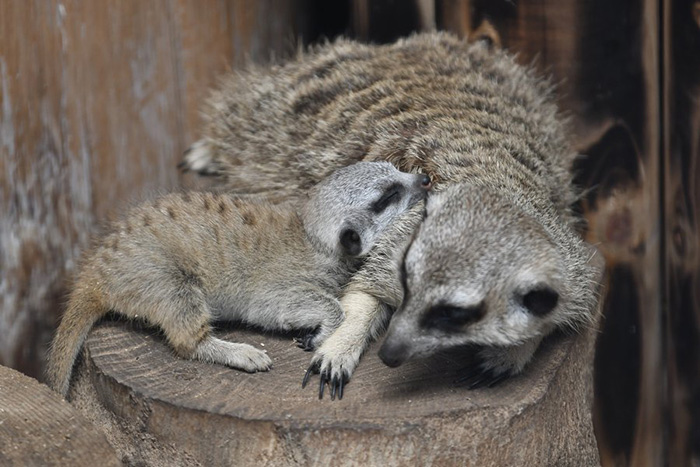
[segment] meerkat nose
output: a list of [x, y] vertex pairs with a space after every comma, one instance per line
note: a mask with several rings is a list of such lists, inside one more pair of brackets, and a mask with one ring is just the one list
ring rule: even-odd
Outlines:
[[429, 176], [427, 175], [422, 175], [421, 179], [420, 177], [420, 182], [422, 187], [427, 190], [431, 188], [431, 180]]
[[398, 342], [389, 338], [385, 340], [385, 341], [379, 351], [379, 357], [388, 367], [397, 367], [404, 363], [408, 359], [409, 353], [409, 347], [406, 343]]

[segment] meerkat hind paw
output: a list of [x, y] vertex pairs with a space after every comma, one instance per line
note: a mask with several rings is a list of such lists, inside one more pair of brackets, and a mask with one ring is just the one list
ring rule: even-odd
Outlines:
[[248, 344], [242, 344], [226, 342], [218, 339], [212, 339], [200, 347], [197, 352], [196, 358], [209, 362], [222, 364], [229, 367], [245, 371], [251, 373], [270, 370], [272, 366], [272, 361], [268, 355], [263, 351], [255, 348]]

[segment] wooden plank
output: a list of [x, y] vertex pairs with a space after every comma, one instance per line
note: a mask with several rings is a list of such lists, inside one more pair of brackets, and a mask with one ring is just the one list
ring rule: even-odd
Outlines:
[[87, 466], [91, 465], [110, 466], [118, 466], [122, 465], [114, 450], [110, 445], [102, 432], [86, 418], [46, 386], [14, 370], [0, 366], [0, 447], [0, 464], [6, 467], [35, 465], [48, 466]]
[[668, 305], [666, 318], [668, 371], [668, 397], [671, 404], [670, 413], [668, 457], [669, 465], [696, 465], [700, 463], [700, 362], [700, 138], [700, 51], [700, 2], [690, 0], [673, 2], [665, 0], [663, 4], [664, 58], [663, 118], [664, 210], [665, 258], [667, 271], [666, 294]]
[[[592, 390], [591, 359], [595, 335], [591, 332], [575, 337], [550, 339], [527, 372], [496, 387], [471, 391], [453, 384], [464, 366], [464, 349], [423, 361], [415, 361], [390, 371], [377, 357], [378, 342], [370, 349], [347, 387], [343, 400], [317, 399], [318, 375], [304, 391], [299, 387], [311, 355], [298, 349], [291, 338], [230, 329], [219, 332], [220, 337], [265, 349], [273, 360], [274, 369], [267, 373], [248, 374], [217, 365], [177, 359], [157, 333], [130, 324], [109, 322], [94, 328], [87, 341], [88, 352], [70, 396], [77, 405], [94, 398], [135, 432], [118, 450], [128, 463], [139, 464], [154, 450], [160, 452], [165, 445], [173, 448], [174, 455], [207, 465], [470, 465], [598, 465], [598, 459], [590, 415]], [[120, 452], [131, 445], [132, 454]]]

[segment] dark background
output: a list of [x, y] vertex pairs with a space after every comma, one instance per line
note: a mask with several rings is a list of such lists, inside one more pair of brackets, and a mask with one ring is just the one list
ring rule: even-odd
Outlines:
[[578, 183], [591, 189], [579, 207], [588, 219], [587, 240], [597, 245], [608, 261], [608, 285], [596, 357], [595, 422], [604, 465], [686, 465], [700, 456], [700, 241], [697, 224], [700, 209], [700, 2], [661, 0], [508, 0], [333, 0], [169, 0], [104, 2], [87, 0], [0, 0], [0, 363], [41, 379], [46, 349], [59, 318], [68, 282], [80, 253], [101, 221], [115, 215], [119, 207], [150, 193], [199, 183], [174, 169], [184, 148], [197, 139], [201, 101], [222, 73], [251, 61], [264, 63], [294, 54], [297, 46], [343, 35], [374, 42], [387, 42], [416, 30], [446, 29], [463, 36], [486, 36], [552, 77], [559, 87], [560, 105], [572, 119], [574, 145], [585, 155], [577, 167]]

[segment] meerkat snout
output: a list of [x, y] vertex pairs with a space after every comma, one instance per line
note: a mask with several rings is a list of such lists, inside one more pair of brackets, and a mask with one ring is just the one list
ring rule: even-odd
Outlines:
[[394, 368], [403, 364], [410, 356], [410, 344], [406, 342], [395, 340], [391, 341], [386, 341], [380, 349], [379, 354], [380, 359], [388, 366]]

